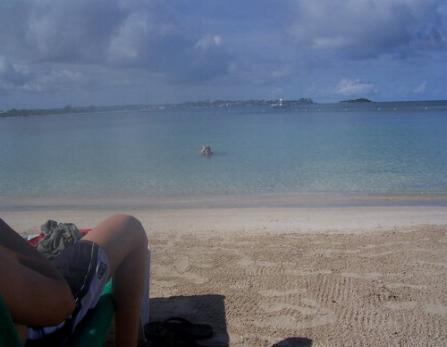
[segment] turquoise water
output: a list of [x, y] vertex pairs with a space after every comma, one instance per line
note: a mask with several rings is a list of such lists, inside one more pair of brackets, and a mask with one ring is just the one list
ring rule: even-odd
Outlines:
[[[282, 193], [307, 193], [320, 192], [382, 194], [447, 194], [447, 106], [433, 107], [429, 104], [405, 107], [400, 104], [348, 105], [316, 106], [299, 109], [274, 110], [269, 108], [207, 109], [147, 112], [131, 112], [52, 116], [0, 118], [0, 195], [97, 195], [120, 194], [145, 196], [207, 194]], [[203, 158], [198, 154], [202, 144], [210, 144], [216, 154], [210, 159]]]

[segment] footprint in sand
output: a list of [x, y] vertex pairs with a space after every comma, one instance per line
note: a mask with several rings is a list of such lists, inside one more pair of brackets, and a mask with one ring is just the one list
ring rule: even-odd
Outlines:
[[385, 287], [392, 289], [401, 288], [408, 288], [418, 290], [422, 290], [427, 289], [427, 286], [425, 285], [417, 285], [401, 283], [395, 282], [397, 283], [387, 283], [386, 282]]
[[325, 275], [330, 274], [334, 271], [328, 270], [323, 270], [311, 271], [307, 271], [297, 270], [287, 269], [286, 272], [286, 274], [302, 276], [308, 276]]
[[253, 260], [249, 257], [245, 255], [241, 254], [240, 260], [236, 264], [243, 268], [249, 267], [255, 264], [255, 261]]
[[352, 254], [356, 254], [360, 252], [362, 250], [356, 249], [352, 250], [340, 249], [318, 249], [309, 253], [311, 256], [318, 255], [316, 256], [332, 257], [336, 255]]
[[240, 254], [240, 258], [237, 262], [237, 263], [240, 267], [245, 268], [254, 266], [263, 267], [272, 267], [278, 265], [274, 262], [261, 260], [254, 260], [241, 252]]
[[439, 304], [425, 304], [423, 308], [426, 313], [445, 316], [447, 315], [447, 305]]
[[341, 275], [344, 277], [359, 279], [372, 280], [376, 280], [384, 276], [383, 275], [382, 273], [375, 272], [372, 272], [368, 273], [342, 273]]
[[262, 290], [258, 292], [261, 296], [268, 297], [279, 297], [293, 295], [298, 294], [302, 294], [306, 292], [306, 290], [301, 288], [295, 288], [297, 289], [283, 290], [285, 291], [277, 290], [272, 290], [274, 289], [268, 290]]
[[361, 257], [366, 258], [376, 258], [391, 255], [395, 255], [397, 251], [395, 250], [391, 251], [386, 251], [378, 253], [368, 254], [364, 254], [360, 255]]
[[424, 265], [428, 265], [436, 267], [447, 267], [447, 263], [437, 262], [420, 261], [418, 261], [413, 264]]
[[417, 302], [411, 301], [407, 302], [387, 302], [383, 305], [387, 308], [394, 311], [403, 310], [409, 310], [413, 309], [417, 306]]
[[209, 280], [207, 279], [194, 272], [194, 270], [190, 263], [190, 261], [188, 257], [182, 257], [178, 258], [174, 266], [175, 269], [178, 274], [178, 276], [187, 281], [196, 284], [201, 284], [205, 283]]
[[156, 283], [157, 286], [163, 288], [171, 288], [176, 286], [177, 285], [176, 281], [157, 280]]
[[182, 278], [189, 282], [196, 284], [203, 284], [209, 281], [208, 280], [208, 279], [195, 273], [191, 272], [189, 272], [182, 274], [181, 277]]
[[315, 300], [302, 298], [299, 305], [284, 302], [270, 303], [264, 303], [260, 305], [260, 308], [270, 315], [259, 321], [254, 323], [257, 327], [262, 327], [288, 329], [295, 329], [312, 328], [334, 323], [336, 319], [335, 313], [332, 311], [319, 305]]
[[190, 263], [189, 258], [185, 257], [181, 257], [177, 258], [174, 264], [174, 267], [177, 272], [181, 274], [182, 274], [189, 270], [190, 268]]
[[[153, 269], [154, 273], [157, 273], [160, 277], [163, 282], [163, 277], [176, 278], [184, 279], [185, 281], [190, 282], [196, 284], [200, 284], [207, 283], [208, 279], [194, 272], [194, 268], [191, 266], [189, 258], [184, 256], [176, 258], [174, 265], [162, 265], [160, 264], [154, 265]], [[169, 284], [164, 285], [169, 287]]]

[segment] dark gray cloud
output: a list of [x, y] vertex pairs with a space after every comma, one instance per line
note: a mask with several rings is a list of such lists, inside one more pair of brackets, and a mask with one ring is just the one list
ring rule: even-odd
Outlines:
[[372, 0], [356, 0], [338, 1], [326, 0], [314, 1], [296, 0], [295, 19], [289, 25], [288, 32], [298, 45], [302, 45], [317, 52], [323, 53], [329, 51], [335, 52], [351, 58], [359, 59], [372, 58], [387, 54], [403, 57], [417, 53], [419, 48], [432, 49], [447, 49], [447, 28], [445, 24], [447, 17], [445, 1], [441, 0], [392, 0], [388, 1]]
[[32, 52], [36, 53], [37, 58], [41, 61], [84, 63], [102, 63], [105, 57], [105, 53], [114, 34], [128, 14], [116, 1], [96, 0], [82, 0], [72, 1], [62, 0], [57, 2], [51, 1], [45, 1], [33, 2], [33, 6], [28, 16], [26, 33], [24, 39], [27, 46]]
[[[218, 33], [198, 32], [187, 30], [186, 25], [187, 20], [171, 9], [171, 5], [163, 1], [81, 0], [77, 1], [63, 0], [55, 2], [46, 0], [25, 2], [21, 1], [14, 2], [7, 0], [0, 7], [0, 19], [7, 27], [0, 36], [2, 47], [0, 53], [10, 60], [24, 60], [29, 64], [50, 63], [94, 64], [116, 68], [141, 68], [165, 75], [171, 81], [190, 79], [195, 80], [207, 80], [226, 73], [230, 57], [223, 44], [222, 38]], [[210, 36], [220, 38], [204, 46], [201, 42]]]

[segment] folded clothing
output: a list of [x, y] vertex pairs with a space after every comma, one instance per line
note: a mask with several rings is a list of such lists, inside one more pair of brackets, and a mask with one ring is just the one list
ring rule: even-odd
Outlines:
[[79, 240], [82, 236], [79, 230], [74, 223], [59, 223], [53, 220], [49, 220], [40, 227], [44, 235], [44, 237], [38, 242], [36, 247], [39, 252], [49, 259], [53, 258], [62, 252], [66, 248], [74, 243]]

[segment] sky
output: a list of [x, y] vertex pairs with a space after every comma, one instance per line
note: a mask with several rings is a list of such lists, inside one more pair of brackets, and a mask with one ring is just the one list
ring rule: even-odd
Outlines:
[[345, 99], [364, 97], [379, 101], [447, 99], [447, 0], [155, 0], [0, 0], [0, 109], [31, 107], [61, 107], [67, 105], [157, 104], [212, 99], [294, 99], [308, 96], [317, 102], [333, 102]]

